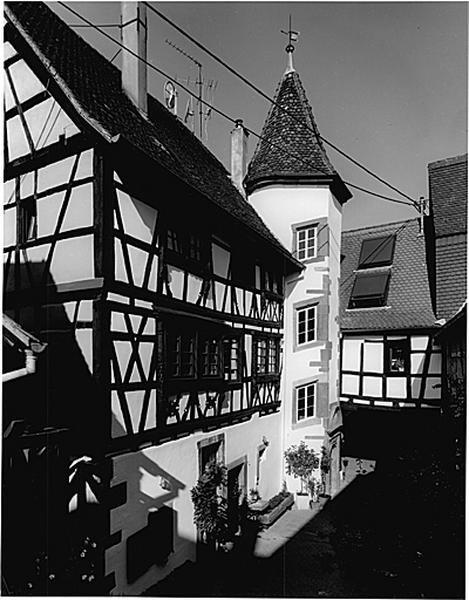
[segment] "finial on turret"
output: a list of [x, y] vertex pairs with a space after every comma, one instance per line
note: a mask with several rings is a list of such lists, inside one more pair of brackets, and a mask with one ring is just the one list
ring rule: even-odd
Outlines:
[[288, 73], [294, 71], [293, 58], [293, 53], [295, 49], [292, 43], [298, 41], [299, 32], [292, 30], [291, 23], [291, 13], [289, 16], [289, 31], [280, 30], [283, 34], [288, 35], [288, 45], [286, 46], [286, 50], [288, 57], [287, 69], [286, 69], [285, 73]]

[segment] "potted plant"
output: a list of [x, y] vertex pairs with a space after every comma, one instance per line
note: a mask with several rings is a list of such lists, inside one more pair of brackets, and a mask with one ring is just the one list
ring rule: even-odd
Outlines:
[[309, 504], [308, 482], [311, 478], [313, 471], [319, 467], [319, 456], [313, 449], [308, 447], [303, 440], [299, 445], [293, 445], [288, 448], [284, 454], [286, 462], [286, 466], [287, 474], [300, 479], [300, 489], [297, 493], [297, 504], [298, 508], [308, 508]]
[[321, 473], [321, 490], [319, 495], [322, 496], [327, 497], [328, 493], [328, 475], [330, 471], [331, 461], [327, 448], [323, 445], [321, 448], [320, 469]]
[[312, 477], [308, 480], [307, 484], [310, 497], [310, 506], [311, 508], [311, 503], [315, 503], [319, 502], [319, 497], [320, 483], [318, 479], [314, 477]]
[[227, 501], [222, 492], [226, 488], [227, 480], [226, 467], [221, 463], [213, 461], [206, 466], [204, 471], [194, 487], [191, 490], [191, 497], [194, 507], [194, 522], [198, 529], [202, 542], [210, 549], [216, 550], [227, 540], [228, 526], [227, 505]]

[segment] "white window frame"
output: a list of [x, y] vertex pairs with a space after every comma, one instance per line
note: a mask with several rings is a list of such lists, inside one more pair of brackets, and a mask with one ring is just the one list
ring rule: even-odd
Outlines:
[[[317, 257], [317, 248], [318, 228], [318, 224], [296, 228], [296, 242], [297, 258], [301, 261]], [[313, 232], [311, 237], [308, 233]]]
[[[317, 305], [309, 305], [297, 309], [296, 320], [296, 345], [299, 347], [317, 340]], [[314, 326], [312, 332], [312, 337], [308, 337], [308, 332], [311, 331], [308, 327], [308, 323], [311, 319], [310, 314], [311, 310], [313, 314]], [[300, 331], [301, 316], [304, 312], [305, 316], [305, 327], [304, 332]], [[300, 334], [305, 333], [305, 340], [300, 342]]]
[[[316, 413], [317, 401], [317, 382], [310, 382], [295, 387], [295, 415], [297, 423], [314, 417]], [[313, 401], [312, 410], [310, 406], [310, 412], [308, 412], [308, 392], [310, 388], [313, 390], [312, 397], [313, 397]], [[304, 416], [300, 417], [299, 413], [300, 411], [300, 400], [303, 405], [302, 407], [304, 411]], [[300, 394], [304, 391], [304, 397], [300, 399]]]

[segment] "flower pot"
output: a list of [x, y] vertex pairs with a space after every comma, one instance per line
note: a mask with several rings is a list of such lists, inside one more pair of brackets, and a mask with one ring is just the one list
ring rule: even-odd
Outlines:
[[309, 494], [305, 493], [306, 494], [298, 493], [296, 495], [296, 505], [297, 509], [301, 510], [305, 510], [309, 509], [309, 504], [310, 498]]

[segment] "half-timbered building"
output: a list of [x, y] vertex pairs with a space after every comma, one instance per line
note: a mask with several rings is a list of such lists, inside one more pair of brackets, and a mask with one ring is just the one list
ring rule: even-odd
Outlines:
[[[409, 437], [424, 440], [426, 426], [439, 412], [441, 401], [441, 349], [433, 338], [437, 328], [430, 287], [426, 243], [421, 218], [406, 221], [362, 228], [344, 232], [342, 236], [341, 299], [340, 317], [341, 339], [340, 418], [330, 423], [331, 442], [334, 467], [331, 471], [334, 492], [358, 474], [363, 474], [374, 468], [376, 458], [387, 453], [398, 454]], [[341, 435], [344, 443], [340, 452]]]
[[[237, 503], [237, 491], [256, 487], [266, 499], [278, 492], [283, 475], [280, 377], [284, 279], [300, 272], [304, 265], [283, 246], [233, 184], [222, 165], [173, 114], [145, 92], [145, 72], [133, 53], [123, 51], [121, 71], [102, 57], [41, 2], [14, 2], [5, 4], [5, 162], [4, 309], [9, 317], [48, 344], [38, 365], [37, 383], [24, 391], [28, 398], [22, 418], [32, 429], [67, 428], [70, 488], [66, 498], [70, 515], [81, 514], [74, 529], [89, 545], [93, 574], [84, 583], [100, 581], [100, 587], [78, 588], [82, 593], [138, 594], [195, 554], [197, 538], [189, 492], [207, 463], [215, 457], [227, 464], [231, 504]], [[135, 2], [124, 6], [121, 30], [125, 46], [141, 54], [146, 26], [145, 7]], [[324, 214], [312, 214], [316, 227], [331, 209], [338, 224], [341, 204], [329, 194], [330, 174], [321, 191]], [[324, 315], [331, 287], [316, 283], [313, 292], [324, 298]], [[311, 316], [306, 316], [304, 332], [309, 346]], [[309, 414], [308, 394], [303, 415], [297, 408], [296, 421]], [[304, 250], [310, 258], [311, 243], [308, 237]], [[6, 394], [4, 407], [16, 401]]]

